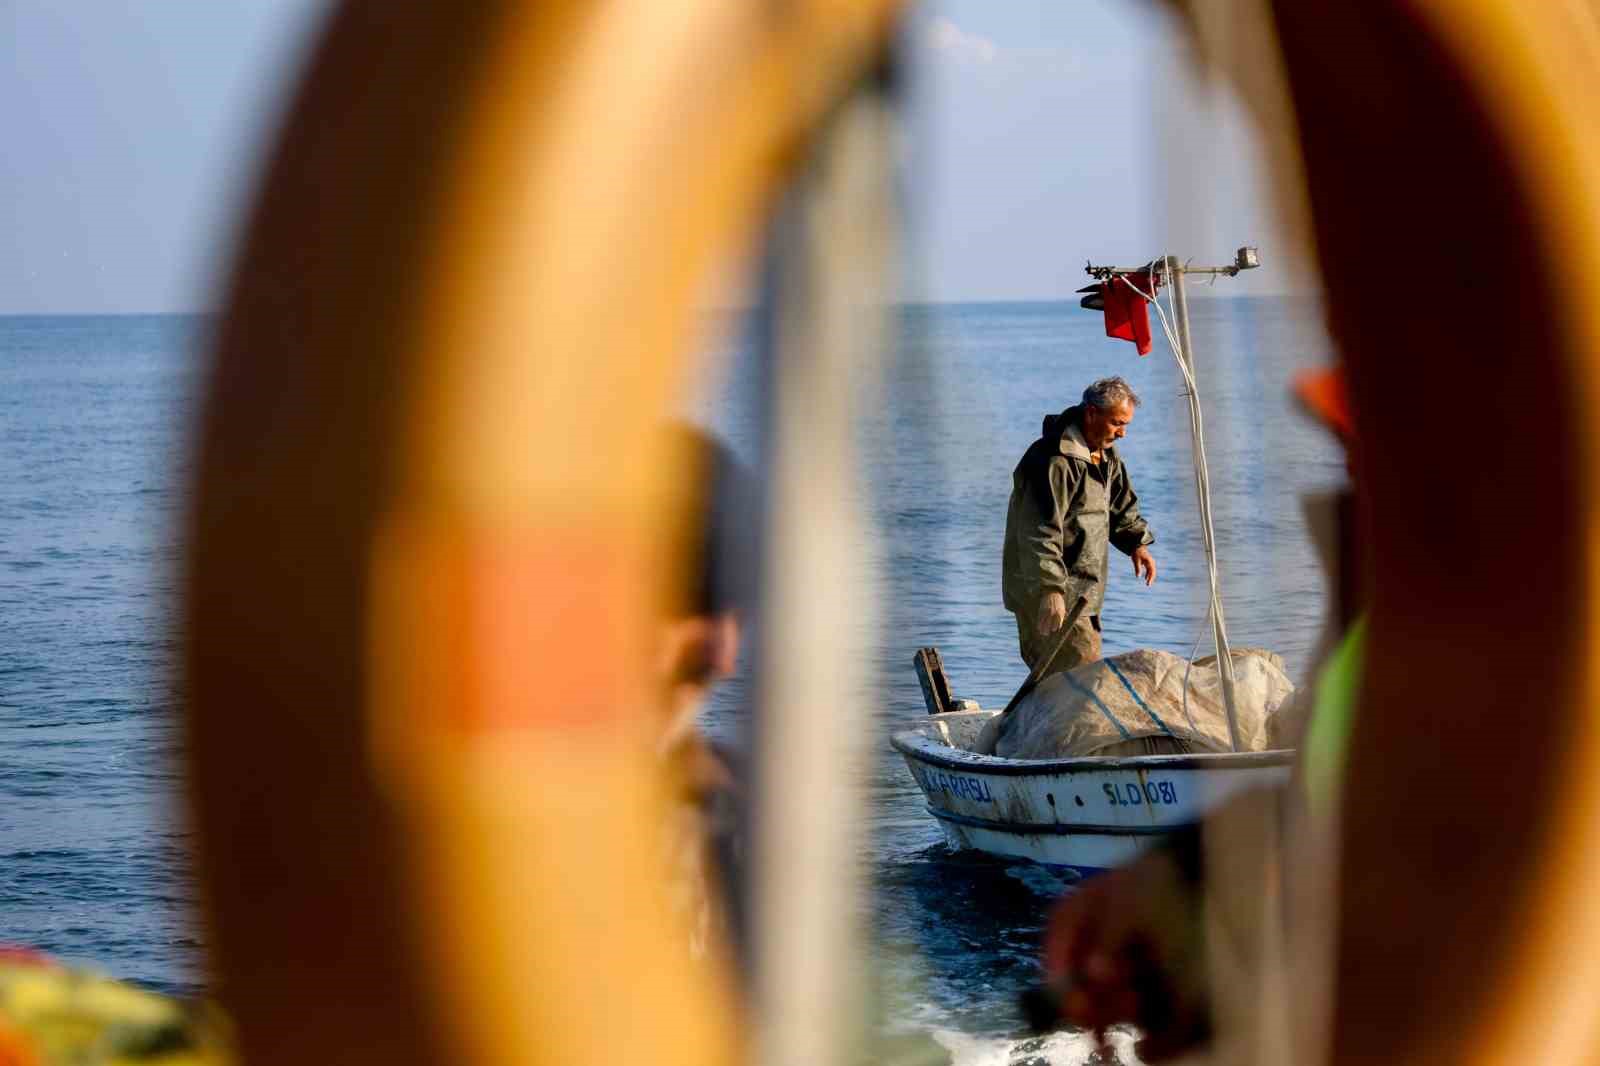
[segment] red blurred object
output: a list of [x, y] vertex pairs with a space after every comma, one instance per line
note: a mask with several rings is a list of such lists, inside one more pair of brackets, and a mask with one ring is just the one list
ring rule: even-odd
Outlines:
[[11, 965], [24, 965], [55, 969], [60, 965], [49, 956], [33, 948], [17, 945], [0, 944], [0, 964]]

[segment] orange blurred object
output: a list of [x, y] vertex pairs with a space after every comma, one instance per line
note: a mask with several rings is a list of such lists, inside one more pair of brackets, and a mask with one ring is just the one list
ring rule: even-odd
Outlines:
[[1341, 366], [1302, 372], [1293, 377], [1291, 388], [1294, 396], [1314, 418], [1337, 434], [1347, 446], [1354, 438], [1354, 421], [1345, 377]]

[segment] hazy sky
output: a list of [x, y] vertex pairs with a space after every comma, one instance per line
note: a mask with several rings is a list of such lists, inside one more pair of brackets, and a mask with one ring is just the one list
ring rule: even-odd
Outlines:
[[[166, 311], [210, 308], [237, 218], [305, 43], [326, 10], [326, 0], [163, 0], [124, 5], [104, 0], [0, 0], [0, 313]], [[1155, 5], [1135, 0], [949, 0], [920, 7], [908, 32], [912, 70], [906, 163], [913, 299], [1063, 299], [1082, 283], [1084, 258], [1139, 262], [1163, 251], [1171, 233], [1216, 232], [1206, 246], [1174, 249], [1208, 259], [1228, 259], [1235, 244], [1260, 242], [1269, 264], [1272, 252], [1246, 164], [1223, 166], [1211, 183], [1229, 190], [1197, 229], [1193, 209], [1175, 210], [1174, 186], [1162, 174], [1166, 161], [1182, 154], [1185, 180], [1204, 168], [1194, 144], [1223, 159], [1241, 148], [1235, 122], [1205, 120], [1205, 135], [1179, 146], [1171, 131], [1195, 121], [1164, 20]], [[1267, 270], [1234, 291], [1266, 291], [1275, 287]]]
[[[1156, 4], [1137, 0], [1058, 0], [1051, 2], [948, 0], [920, 8], [912, 31], [915, 89], [909, 119], [913, 262], [930, 299], [1060, 299], [1085, 283], [1084, 260], [1137, 264], [1168, 251], [1205, 262], [1229, 262], [1240, 244], [1259, 244], [1269, 266], [1275, 250], [1265, 221], [1271, 213], [1258, 200], [1254, 147], [1231, 100], [1216, 101], [1190, 84], [1173, 28]], [[1262, 270], [1227, 283], [1226, 292], [1281, 291], [1284, 275]]]

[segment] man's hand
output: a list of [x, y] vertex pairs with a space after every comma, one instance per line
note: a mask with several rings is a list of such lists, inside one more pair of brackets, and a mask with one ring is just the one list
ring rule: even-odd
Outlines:
[[1156, 577], [1157, 567], [1153, 557], [1146, 547], [1141, 546], [1134, 551], [1131, 557], [1136, 577], [1143, 577], [1146, 586], [1152, 585]]
[[1039, 603], [1035, 629], [1042, 636], [1048, 636], [1060, 630], [1066, 619], [1066, 606], [1064, 596], [1060, 591], [1051, 591], [1046, 593]]

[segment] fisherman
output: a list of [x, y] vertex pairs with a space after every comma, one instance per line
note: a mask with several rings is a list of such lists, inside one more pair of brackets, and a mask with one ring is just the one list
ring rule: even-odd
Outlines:
[[1055, 647], [1070, 604], [1082, 594], [1089, 602], [1045, 673], [1060, 672], [1100, 657], [1101, 612], [1111, 544], [1131, 557], [1135, 574], [1149, 586], [1156, 578], [1156, 564], [1147, 546], [1155, 540], [1140, 512], [1125, 466], [1111, 445], [1124, 436], [1140, 400], [1123, 379], [1109, 376], [1085, 388], [1081, 404], [1045, 417], [1041, 436], [1032, 442], [1014, 470], [1003, 553], [1002, 589], [1004, 606], [1016, 616], [1022, 660], [1032, 669]]
[[[1305, 891], [1263, 893], [1262, 883], [1292, 883], [1296, 870], [1279, 866], [1286, 825], [1302, 825], [1305, 817], [1335, 824], [1365, 654], [1365, 592], [1360, 582], [1362, 546], [1354, 513], [1361, 455], [1342, 370], [1301, 373], [1292, 387], [1299, 402], [1343, 443], [1352, 485], [1329, 502], [1323, 563], [1329, 568], [1332, 614], [1316, 683], [1303, 688], [1303, 706], [1279, 709], [1268, 729], [1288, 729], [1291, 740], [1279, 735], [1273, 747], [1299, 747], [1302, 760], [1290, 785], [1244, 793], [1166, 836], [1137, 859], [1075, 889], [1054, 907], [1044, 940], [1043, 963], [1046, 985], [1023, 998], [1032, 1026], [1042, 1031], [1068, 1023], [1100, 1033], [1114, 1025], [1133, 1023], [1145, 1031], [1135, 1053], [1150, 1064], [1191, 1053], [1211, 1039], [1215, 1018], [1243, 1007], [1246, 1018], [1257, 1005], [1239, 978], [1213, 988], [1223, 970], [1218, 958], [1265, 960], [1265, 952], [1239, 950], [1264, 935], [1260, 920], [1292, 895], [1304, 914], [1311, 913]], [[1208, 870], [1207, 858], [1224, 857], [1217, 870]]]

